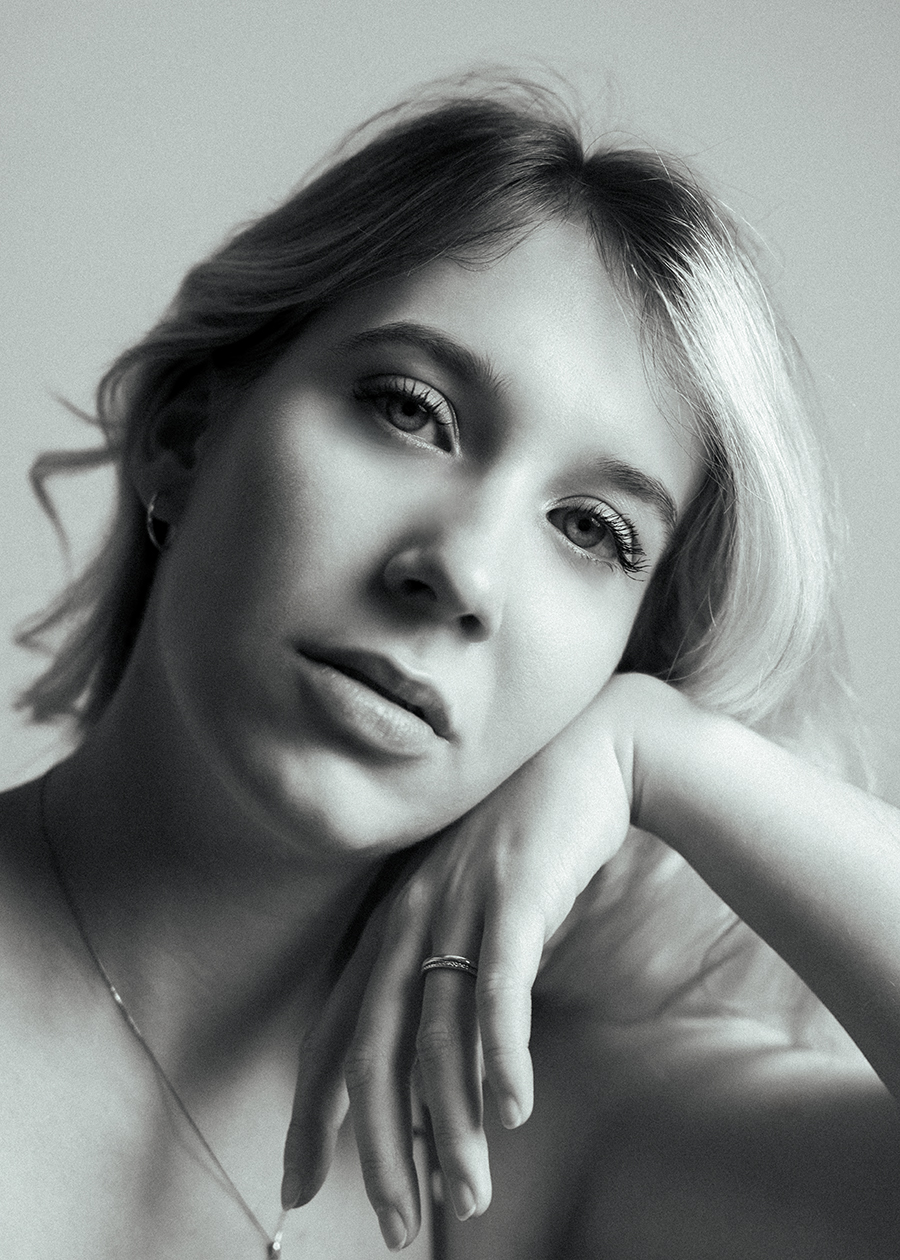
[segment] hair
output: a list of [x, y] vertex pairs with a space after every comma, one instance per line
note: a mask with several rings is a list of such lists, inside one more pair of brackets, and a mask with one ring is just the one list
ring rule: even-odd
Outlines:
[[[265, 371], [314, 313], [361, 288], [407, 274], [442, 257], [480, 265], [499, 257], [543, 221], [576, 220], [591, 233], [602, 261], [639, 313], [648, 358], [687, 402], [706, 453], [706, 477], [649, 589], [621, 666], [671, 680], [708, 705], [795, 742], [826, 746], [832, 707], [842, 699], [841, 658], [829, 600], [832, 559], [820, 461], [798, 394], [799, 357], [778, 321], [735, 222], [680, 163], [655, 151], [602, 144], [586, 154], [575, 118], [555, 93], [532, 84], [511, 80], [403, 104], [359, 130], [336, 160], [275, 210], [242, 230], [189, 273], [160, 323], [114, 362], [97, 387], [97, 416], [105, 446], [91, 461], [118, 465], [118, 503], [105, 543], [93, 562], [19, 638], [32, 647], [69, 631], [49, 668], [19, 701], [38, 722], [66, 715], [86, 729], [102, 714], [126, 666], [154, 574], [156, 555], [143, 527], [143, 509], [129, 478], [129, 463], [151, 435], [187, 452], [216, 409]], [[31, 474], [41, 494], [48, 475], [84, 466], [85, 457], [57, 451], [40, 457]]]
[[[666, 678], [702, 702], [847, 771], [841, 735], [854, 727], [831, 595], [834, 542], [825, 523], [834, 518], [820, 456], [805, 415], [802, 364], [768, 297], [749, 247], [732, 217], [679, 161], [653, 150], [604, 141], [586, 150], [576, 118], [555, 93], [531, 84], [509, 80], [437, 90], [376, 117], [283, 205], [238, 232], [188, 274], [162, 321], [114, 362], [99, 384], [95, 412], [105, 443], [95, 457], [53, 452], [39, 458], [31, 474], [41, 496], [49, 475], [107, 461], [118, 468], [117, 506], [105, 541], [93, 562], [19, 638], [31, 646], [65, 635], [50, 666], [20, 701], [38, 721], [68, 716], [84, 731], [100, 717], [126, 668], [158, 559], [144, 528], [144, 509], [128, 475], [131, 462], [152, 437], [188, 455], [199, 434], [291, 344], [311, 316], [362, 288], [401, 277], [441, 259], [486, 266], [547, 221], [577, 221], [590, 233], [602, 263], [638, 315], [647, 361], [687, 405], [706, 457], [704, 479], [646, 593], [620, 667]], [[667, 862], [642, 850], [631, 867], [650, 889]], [[732, 940], [725, 921], [711, 912], [711, 947]]]

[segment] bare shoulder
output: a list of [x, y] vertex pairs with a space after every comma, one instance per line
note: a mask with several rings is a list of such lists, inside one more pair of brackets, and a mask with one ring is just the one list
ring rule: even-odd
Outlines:
[[38, 783], [29, 783], [0, 794], [0, 946], [0, 966], [33, 955], [33, 951], [48, 934], [40, 929], [48, 915], [52, 917], [58, 900], [41, 834]]
[[864, 1062], [810, 1050], [773, 1046], [765, 1050], [730, 1051], [708, 1062], [708, 1076], [664, 1081], [638, 1096], [602, 1136], [595, 1152], [595, 1176], [583, 1181], [583, 1209], [574, 1225], [567, 1256], [633, 1260], [768, 1260], [775, 1255], [795, 1260], [889, 1260], [900, 1255], [900, 1118], [889, 1094]]
[[5, 1063], [15, 1056], [25, 1041], [31, 1041], [52, 1023], [51, 1012], [72, 1002], [71, 928], [66, 918], [41, 833], [38, 784], [31, 783], [0, 794], [0, 1037]]

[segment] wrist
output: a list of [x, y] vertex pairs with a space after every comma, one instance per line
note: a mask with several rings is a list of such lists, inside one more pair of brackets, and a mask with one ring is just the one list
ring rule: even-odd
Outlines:
[[678, 812], [678, 796], [684, 780], [686, 767], [695, 751], [713, 738], [712, 726], [727, 719], [703, 709], [678, 689], [651, 675], [633, 674], [620, 676], [628, 682], [627, 690], [632, 764], [632, 824], [671, 843], [671, 820], [673, 812]]

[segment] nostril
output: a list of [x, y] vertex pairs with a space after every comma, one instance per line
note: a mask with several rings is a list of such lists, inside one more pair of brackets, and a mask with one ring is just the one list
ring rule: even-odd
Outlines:
[[418, 579], [412, 578], [404, 578], [400, 585], [400, 593], [404, 596], [421, 598], [424, 596], [433, 600], [437, 598], [436, 593], [432, 587], [427, 583]]
[[451, 623], [471, 642], [481, 641], [493, 633], [499, 609], [492, 608], [497, 598], [487, 574], [467, 560], [460, 566], [444, 545], [435, 544], [429, 547], [399, 549], [389, 557], [380, 575], [372, 575], [378, 583], [380, 597], [387, 597], [397, 615], [414, 622], [418, 619]]

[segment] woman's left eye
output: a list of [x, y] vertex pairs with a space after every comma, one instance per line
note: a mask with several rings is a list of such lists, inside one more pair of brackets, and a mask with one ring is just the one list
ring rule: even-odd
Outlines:
[[365, 379], [354, 388], [354, 397], [371, 404], [382, 421], [417, 445], [434, 447], [453, 454], [458, 450], [458, 431], [456, 414], [450, 402], [435, 389], [414, 378], [400, 375], [384, 375]]
[[593, 500], [573, 500], [560, 505], [547, 512], [548, 520], [560, 531], [568, 542], [588, 558], [620, 569], [630, 576], [635, 576], [647, 568], [647, 559], [634, 527], [629, 520], [606, 505]]

